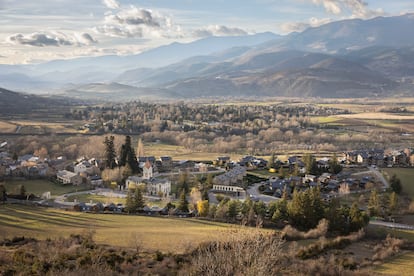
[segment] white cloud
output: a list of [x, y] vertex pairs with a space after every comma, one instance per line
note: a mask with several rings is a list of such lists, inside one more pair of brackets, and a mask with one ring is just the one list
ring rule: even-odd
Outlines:
[[373, 10], [369, 8], [367, 3], [362, 0], [311, 0], [314, 4], [318, 5], [322, 5], [329, 14], [339, 15], [349, 13], [351, 14], [351, 18], [371, 18], [377, 16], [385, 14], [381, 9], [377, 10]]
[[115, 0], [103, 0], [104, 5], [109, 8], [112, 9], [118, 9], [120, 8], [120, 4]]
[[86, 33], [74, 34], [74, 36], [70, 36], [60, 32], [37, 32], [26, 35], [20, 33], [9, 36], [6, 40], [8, 42], [17, 45], [27, 45], [37, 47], [42, 47], [53, 46], [57, 47], [64, 46], [71, 46], [75, 45], [78, 46], [85, 45], [89, 45], [97, 42], [90, 34]]
[[313, 17], [311, 18], [310, 18], [308, 22], [291, 22], [285, 23], [281, 25], [281, 30], [283, 33], [298, 32], [304, 31], [306, 29], [312, 27], [317, 27], [331, 22], [332, 20], [329, 18], [324, 18], [320, 19]]
[[249, 33], [248, 32], [242, 29], [238, 28], [229, 27], [221, 25], [211, 25], [207, 27], [193, 31], [193, 35], [196, 37], [220, 36], [237, 36], [246, 35]]
[[130, 6], [129, 8], [123, 9], [116, 13], [108, 12], [105, 15], [104, 24], [94, 28], [95, 32], [114, 37], [139, 37], [137, 38], [146, 37], [179, 37], [181, 30], [180, 26], [176, 26], [173, 22], [171, 18], [156, 11], [146, 9], [138, 8], [134, 6]]

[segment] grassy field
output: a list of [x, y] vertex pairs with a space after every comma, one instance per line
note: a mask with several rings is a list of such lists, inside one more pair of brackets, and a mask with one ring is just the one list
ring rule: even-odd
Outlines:
[[0, 132], [5, 133], [12, 133], [16, 131], [16, 125], [9, 122], [4, 121], [0, 121]]
[[409, 195], [413, 200], [414, 198], [414, 181], [413, 183], [414, 175], [414, 169], [412, 168], [385, 168], [384, 170], [386, 174], [386, 176], [390, 177], [394, 174], [398, 175], [397, 176], [401, 181], [403, 189], [403, 193]]
[[413, 275], [414, 267], [414, 252], [409, 252], [402, 255], [396, 256], [396, 257], [377, 267], [374, 271], [382, 275], [402, 275], [400, 276], [407, 275]]
[[[154, 143], [152, 144], [145, 144], [145, 151], [147, 154], [159, 157], [160, 156], [171, 156], [175, 160], [189, 160], [208, 161], [212, 161], [217, 159], [217, 157], [222, 156], [222, 153], [206, 152], [194, 152], [187, 149], [181, 146], [170, 145], [159, 143]], [[229, 155], [232, 160], [239, 160], [243, 155], [231, 154], [233, 155]]]
[[82, 190], [82, 187], [78, 187], [71, 185], [62, 185], [51, 182], [47, 180], [5, 180], [4, 184], [8, 193], [18, 193], [20, 185], [24, 185], [27, 194], [32, 193], [40, 197], [44, 192], [51, 192], [52, 196], [60, 195], [81, 190]]
[[88, 202], [98, 203], [98, 202], [106, 204], [112, 203], [119, 204], [117, 203], [125, 204], [126, 200], [125, 198], [113, 197], [109, 197], [101, 195], [91, 194], [77, 194], [79, 195], [68, 196], [66, 200], [69, 202], [74, 202], [75, 200], [78, 202], [85, 202], [90, 203]]
[[54, 238], [93, 231], [96, 243], [125, 247], [134, 247], [139, 246], [147, 250], [160, 250], [164, 252], [175, 252], [179, 253], [202, 242], [214, 239], [235, 227], [234, 225], [193, 219], [165, 218], [128, 215], [98, 214], [80, 213], [47, 208], [16, 205], [0, 205], [0, 238], [10, 238], [16, 236], [34, 237], [39, 239]]

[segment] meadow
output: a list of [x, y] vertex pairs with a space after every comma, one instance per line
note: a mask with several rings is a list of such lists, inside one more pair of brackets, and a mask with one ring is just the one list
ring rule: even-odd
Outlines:
[[139, 247], [143, 250], [158, 250], [165, 252], [182, 253], [202, 242], [215, 239], [236, 226], [229, 224], [186, 218], [173, 218], [138, 216], [134, 215], [104, 214], [82, 213], [48, 208], [6, 204], [0, 206], [0, 217], [1, 239], [18, 236], [33, 237], [39, 239], [66, 237], [73, 234], [93, 233], [94, 240], [99, 244], [124, 247]]
[[41, 179], [37, 180], [6, 180], [2, 183], [5, 187], [8, 193], [17, 194], [19, 193], [20, 185], [24, 186], [27, 194], [33, 194], [37, 196], [42, 196], [42, 194], [46, 192], [50, 192], [52, 196], [56, 196], [78, 191], [88, 188], [83, 186], [82, 187], [78, 187], [71, 185], [64, 185], [58, 184], [47, 180]]
[[414, 169], [412, 168], [384, 168], [383, 171], [385, 172], [385, 176], [389, 179], [394, 173], [401, 180], [402, 188], [402, 193], [411, 197], [411, 199], [414, 199], [414, 181], [413, 183], [414, 175]]

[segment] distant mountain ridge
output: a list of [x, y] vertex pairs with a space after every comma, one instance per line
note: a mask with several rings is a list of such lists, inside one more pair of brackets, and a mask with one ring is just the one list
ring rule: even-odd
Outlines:
[[139, 54], [124, 57], [116, 56], [95, 57], [56, 61], [33, 66], [10, 66], [0, 65], [0, 86], [11, 87], [23, 84], [24, 90], [31, 86], [35, 88], [57, 88], [66, 86], [63, 94], [80, 98], [93, 97], [110, 100], [147, 99], [167, 99], [227, 96], [293, 96], [316, 97], [368, 97], [379, 96], [412, 95], [414, 80], [414, 13], [390, 17], [379, 17], [368, 20], [355, 19], [339, 21], [308, 29], [300, 33], [294, 33], [284, 36], [267, 33], [236, 37], [211, 37], [188, 43], [175, 43], [163, 46]]

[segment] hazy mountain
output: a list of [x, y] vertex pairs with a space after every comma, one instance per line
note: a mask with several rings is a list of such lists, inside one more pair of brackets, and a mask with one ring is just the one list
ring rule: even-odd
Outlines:
[[56, 98], [44, 97], [35, 95], [16, 92], [1, 88], [0, 89], [0, 114], [8, 116], [13, 115], [26, 114], [24, 115], [30, 114], [31, 117], [42, 117], [42, 115], [45, 119], [51, 110], [56, 114], [63, 114], [70, 111], [70, 105], [74, 103], [74, 101], [69, 99], [63, 98]]
[[179, 96], [170, 91], [166, 91], [165, 89], [151, 88], [140, 88], [121, 84], [117, 83], [92, 83], [90, 84], [82, 85], [70, 88], [64, 91], [62, 95], [72, 98], [90, 100], [88, 99], [111, 100], [121, 101], [142, 100], [158, 100], [169, 99], [178, 97]]
[[406, 15], [390, 17], [379, 17], [368, 20], [355, 19], [332, 22], [318, 27], [310, 28], [300, 33], [296, 33], [289, 35], [282, 41], [276, 41], [270, 44], [268, 43], [262, 46], [262, 50], [270, 50], [279, 49], [282, 47], [293, 49], [308, 51], [332, 53], [341, 53], [373, 46], [386, 46], [400, 48], [414, 45], [414, 14], [406, 14]]
[[10, 87], [14, 85], [29, 84], [33, 87], [53, 87], [69, 83], [75, 84], [71, 89], [65, 89], [65, 94], [81, 98], [132, 99], [146, 99], [150, 96], [156, 99], [183, 97], [205, 97], [223, 95], [289, 96], [344, 97], [362, 97], [376, 95], [392, 95], [401, 91], [411, 91], [414, 82], [414, 14], [392, 17], [380, 17], [368, 20], [354, 19], [334, 22], [285, 36], [279, 36], [269, 33], [236, 37], [211, 37], [188, 43], [175, 43], [159, 47], [139, 54], [122, 57], [118, 56], [106, 56], [54, 61], [34, 66], [0, 67], [0, 86], [6, 84]]

